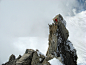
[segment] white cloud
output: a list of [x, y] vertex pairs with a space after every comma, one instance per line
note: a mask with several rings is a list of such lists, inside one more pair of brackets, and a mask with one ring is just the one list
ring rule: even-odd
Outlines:
[[[34, 48], [37, 48], [40, 43], [44, 44], [44, 46], [46, 46], [44, 41], [44, 39], [41, 39], [42, 37], [47, 38], [48, 36], [48, 24], [54, 21], [52, 21], [52, 20], [55, 15], [60, 13], [61, 14], [65, 17], [67, 15], [70, 13], [71, 14], [73, 14], [72, 9], [75, 6], [76, 2], [75, 0], [48, 0], [50, 1], [43, 0], [39, 1], [41, 0], [35, 0], [37, 1], [31, 0], [21, 0], [23, 1], [19, 0], [1, 0], [0, 5], [1, 5], [0, 8], [0, 49], [1, 47], [0, 52], [0, 58], [1, 62], [4, 62], [8, 60], [8, 58], [12, 53], [17, 55], [21, 53], [20, 49], [22, 48], [23, 51], [23, 46], [25, 51], [26, 44], [23, 44], [23, 42], [18, 43], [20, 36], [21, 37], [40, 37], [38, 38], [37, 39], [33, 41], [33, 39], [31, 39], [32, 43], [31, 43]], [[32, 47], [29, 47], [30, 41], [26, 42], [28, 43], [28, 47], [30, 48]], [[17, 48], [16, 50], [16, 46], [22, 47], [18, 49]], [[17, 42], [17, 43], [15, 43], [15, 47], [14, 45], [14, 41], [15, 42]], [[33, 44], [36, 42], [36, 43], [34, 46]], [[40, 42], [39, 44], [39, 40], [41, 40]], [[44, 52], [43, 49], [42, 51]], [[46, 44], [48, 44], [47, 42]], [[39, 47], [40, 49], [40, 46]]]

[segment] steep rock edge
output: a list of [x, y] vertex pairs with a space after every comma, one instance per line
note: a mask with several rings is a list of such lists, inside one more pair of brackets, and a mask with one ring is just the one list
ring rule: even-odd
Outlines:
[[48, 50], [46, 54], [48, 56], [50, 54], [54, 55], [54, 57], [58, 58], [59, 57], [62, 59], [58, 59], [64, 64], [62, 65], [77, 65], [77, 57], [78, 59], [76, 52], [76, 50], [74, 48], [72, 43], [68, 40], [69, 34], [68, 30], [66, 28], [66, 22], [60, 14], [58, 15], [54, 18], [53, 19], [54, 23], [51, 24], [53, 25], [49, 25], [49, 33], [50, 31], [49, 38], [49, 45]]
[[49, 24], [49, 40], [48, 38], [49, 42], [49, 46], [45, 57], [41, 52], [38, 51], [40, 50], [36, 50], [36, 51], [32, 49], [26, 49], [26, 50], [23, 56], [19, 55], [18, 59], [17, 57], [16, 59], [15, 55], [12, 54], [9, 59], [9, 61], [4, 64], [1, 65], [51, 65], [48, 61], [54, 58], [54, 57], [58, 59], [62, 64], [63, 62], [63, 65], [77, 65], [77, 57], [76, 50], [74, 48], [72, 43], [68, 40], [69, 34], [68, 30], [66, 28], [66, 22], [60, 14], [56, 16], [53, 18], [54, 24], [53, 22], [50, 26]]

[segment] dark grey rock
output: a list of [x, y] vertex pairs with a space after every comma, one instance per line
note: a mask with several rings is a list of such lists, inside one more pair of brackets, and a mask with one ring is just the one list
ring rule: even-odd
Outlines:
[[9, 61], [11, 61], [15, 60], [15, 55], [12, 54], [9, 59]]
[[[49, 45], [48, 50], [46, 55], [48, 56], [50, 54], [54, 55], [54, 57], [59, 58], [57, 57], [61, 57], [61, 62], [65, 65], [77, 65], [77, 56], [75, 48], [74, 48], [72, 43], [68, 40], [69, 34], [68, 30], [66, 28], [66, 23], [62, 16], [60, 14], [58, 15], [53, 19], [54, 23], [51, 25], [49, 25], [50, 30], [49, 33], [50, 31], [49, 38]], [[57, 22], [55, 22], [55, 19], [57, 19]], [[56, 48], [58, 49], [55, 49]]]

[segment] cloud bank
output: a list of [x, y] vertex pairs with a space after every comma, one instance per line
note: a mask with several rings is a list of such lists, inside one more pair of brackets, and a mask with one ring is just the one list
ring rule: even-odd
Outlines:
[[[22, 53], [24, 53], [25, 49], [25, 47], [28, 48], [26, 47], [27, 45], [29, 49], [30, 48], [37, 48], [37, 45], [41, 46], [39, 48], [41, 47], [43, 43], [41, 42], [44, 41], [45, 45], [44, 43], [44, 45], [42, 46], [47, 47], [45, 44], [48, 44], [46, 40], [40, 38], [48, 38], [48, 24], [52, 23], [53, 22], [52, 20], [55, 15], [59, 14], [59, 13], [63, 15], [64, 19], [67, 16], [74, 15], [73, 10], [72, 12], [73, 7], [77, 7], [78, 4], [77, 4], [76, 0], [46, 0], [48, 1], [44, 0], [28, 0], [30, 1], [26, 0], [1, 0], [0, 5], [1, 5], [0, 8], [1, 9], [0, 12], [0, 49], [1, 47], [0, 52], [0, 60], [1, 62], [5, 62], [7, 61], [9, 56], [13, 53], [13, 54], [18, 55]], [[21, 40], [22, 42], [18, 42], [20, 38], [25, 39], [25, 37], [30, 37], [27, 39], [29, 39], [26, 44], [24, 43], [23, 42], [22, 39]], [[36, 45], [32, 45], [33, 47], [29, 46], [32, 44], [34, 44]], [[32, 37], [36, 37], [36, 40], [34, 38]], [[46, 51], [41, 50], [44, 52]], [[34, 41], [33, 42], [33, 43], [30, 42]], [[20, 46], [19, 47], [19, 48], [16, 47]], [[25, 41], [26, 43], [26, 40], [24, 40]], [[40, 40], [42, 41], [39, 41]], [[36, 44], [35, 43], [36, 41]], [[28, 42], [28, 45], [27, 44]], [[21, 50], [23, 51], [20, 51]]]

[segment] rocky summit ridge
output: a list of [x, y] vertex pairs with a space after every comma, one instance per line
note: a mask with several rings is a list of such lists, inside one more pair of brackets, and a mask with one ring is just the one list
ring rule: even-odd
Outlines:
[[[18, 58], [14, 57], [16, 56], [12, 54], [9, 58], [9, 61], [1, 65], [51, 65], [48, 61], [53, 59], [54, 58], [58, 59], [63, 65], [77, 65], [77, 58], [76, 49], [74, 48], [72, 43], [68, 40], [69, 34], [68, 30], [66, 28], [66, 22], [60, 14], [56, 16], [53, 18], [54, 23], [50, 24], [49, 27], [49, 40], [48, 38], [49, 42], [49, 44], [48, 42], [49, 46], [48, 49], [46, 53], [46, 56], [43, 55], [39, 50], [27, 49], [26, 50], [24, 54], [22, 55], [24, 56], [19, 55]], [[56, 65], [58, 65], [57, 63]]]

